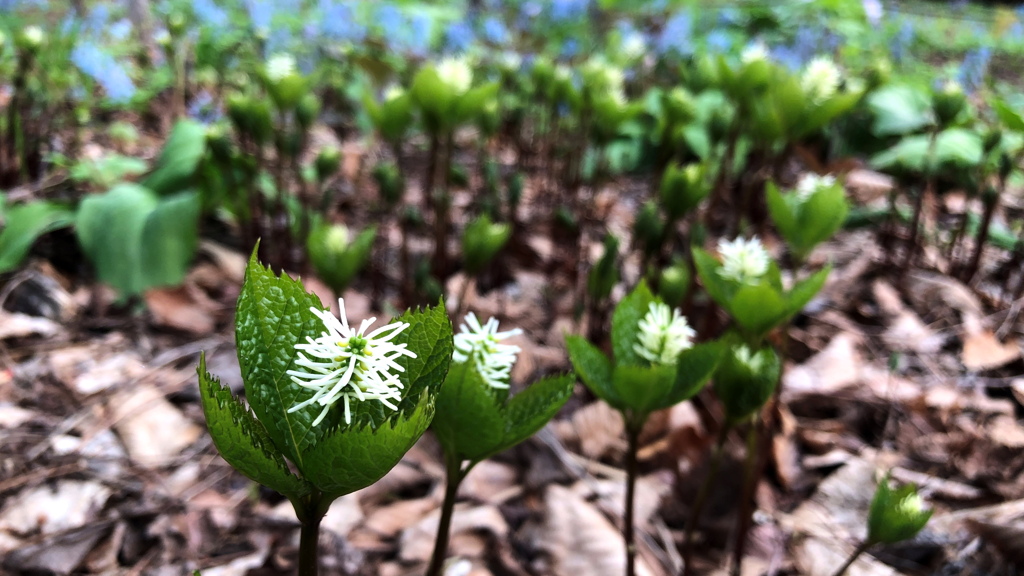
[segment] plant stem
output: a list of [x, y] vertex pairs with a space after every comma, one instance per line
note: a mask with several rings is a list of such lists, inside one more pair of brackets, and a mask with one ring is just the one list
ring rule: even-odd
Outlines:
[[447, 553], [453, 512], [459, 485], [469, 469], [462, 470], [459, 459], [447, 457], [446, 489], [432, 557], [425, 576], [441, 576]]
[[711, 456], [709, 472], [705, 477], [694, 502], [694, 506], [687, 524], [685, 532], [682, 555], [684, 564], [682, 575], [687, 576], [693, 575], [692, 558], [692, 548], [693, 534], [709, 495], [713, 480], [717, 475], [720, 466], [724, 445], [732, 424], [726, 422], [720, 430], [714, 450]]
[[758, 476], [758, 460], [759, 418], [755, 417], [748, 430], [744, 470], [743, 488], [741, 492], [741, 499], [738, 510], [736, 537], [734, 548], [733, 565], [731, 573], [734, 576], [740, 576], [747, 535], [750, 528], [752, 516], [751, 505], [754, 499]]
[[635, 487], [637, 475], [637, 458], [639, 433], [642, 426], [642, 422], [627, 427], [627, 435], [628, 445], [626, 457], [626, 469], [627, 477], [626, 484], [624, 520], [623, 532], [626, 551], [626, 576], [634, 576], [635, 572], [636, 552], [634, 507], [635, 495]]
[[843, 565], [832, 575], [834, 576], [842, 576], [857, 559], [861, 555], [871, 546], [871, 542], [865, 541], [859, 545], [847, 559]]
[[321, 510], [321, 495], [316, 491], [306, 503], [305, 510], [301, 517], [301, 524], [298, 566], [298, 576], [318, 576], [318, 547], [320, 523], [327, 510]]

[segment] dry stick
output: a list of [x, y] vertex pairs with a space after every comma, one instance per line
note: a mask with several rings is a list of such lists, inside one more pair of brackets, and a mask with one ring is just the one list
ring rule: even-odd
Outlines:
[[683, 569], [682, 576], [689, 576], [693, 574], [692, 559], [692, 552], [693, 534], [709, 495], [712, 482], [717, 475], [722, 460], [724, 445], [732, 425], [726, 422], [720, 430], [710, 462], [709, 470], [702, 483], [695, 500], [693, 509], [688, 520], [685, 531], [682, 556], [683, 556]]

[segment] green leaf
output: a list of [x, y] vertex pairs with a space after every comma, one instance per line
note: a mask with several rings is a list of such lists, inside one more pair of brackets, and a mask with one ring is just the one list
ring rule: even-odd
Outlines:
[[450, 366], [453, 349], [453, 332], [451, 323], [443, 303], [437, 306], [429, 307], [422, 310], [408, 311], [393, 322], [406, 322], [411, 325], [391, 341], [396, 344], [404, 343], [417, 355], [415, 359], [404, 355], [396, 361], [404, 370], [399, 376], [404, 387], [403, 399], [398, 405], [398, 415], [403, 418], [408, 418], [417, 409], [419, 396], [425, 391], [433, 397], [441, 390]]
[[613, 369], [612, 382], [614, 390], [623, 401], [627, 408], [639, 414], [644, 415], [661, 408], [661, 400], [670, 394], [675, 378], [675, 366], [656, 364], [646, 366], [617, 364]]
[[725, 409], [727, 419], [734, 424], [757, 412], [771, 397], [777, 385], [781, 372], [781, 362], [777, 354], [768, 346], [755, 351], [745, 345], [733, 344], [729, 350], [724, 354], [715, 374], [714, 389]]
[[446, 454], [459, 460], [480, 461], [501, 446], [505, 437], [506, 425], [499, 400], [472, 363], [453, 363], [436, 401], [436, 412], [432, 427]]
[[1005, 101], [999, 100], [994, 100], [989, 103], [999, 118], [1008, 129], [1018, 132], [1024, 132], [1024, 117], [1017, 111], [1011, 108]]
[[732, 289], [729, 284], [718, 272], [722, 264], [710, 254], [702, 249], [694, 247], [692, 251], [696, 270], [707, 293], [715, 302], [724, 307], [728, 308], [732, 295]]
[[489, 264], [509, 240], [512, 230], [510, 224], [493, 223], [485, 213], [472, 220], [467, 226], [462, 239], [464, 262], [467, 273], [471, 275], [478, 275]]
[[635, 351], [634, 346], [637, 342], [638, 328], [638, 323], [649, 310], [650, 304], [655, 301], [655, 297], [644, 280], [618, 304], [613, 312], [611, 332], [614, 360], [616, 365], [644, 365], [648, 363]]
[[408, 417], [398, 416], [376, 429], [369, 425], [361, 427], [336, 427], [307, 451], [303, 473], [307, 479], [331, 499], [362, 489], [378, 481], [396, 465], [427, 429], [434, 415], [434, 399], [430, 393], [422, 393], [416, 399], [417, 403]]
[[744, 285], [739, 288], [729, 304], [728, 309], [739, 325], [752, 335], [761, 336], [782, 323], [787, 317], [789, 310], [786, 302], [777, 290], [765, 283], [761, 283], [753, 285]]
[[197, 370], [202, 404], [211, 438], [224, 459], [234, 468], [247, 477], [281, 493], [293, 501], [311, 492], [310, 485], [290, 472], [284, 458], [269, 437], [264, 427], [229, 390], [207, 372], [205, 354], [202, 354]]
[[[258, 262], [255, 249], [247, 267], [236, 313], [236, 338], [238, 357], [248, 402], [277, 448], [305, 474], [305, 454], [328, 426], [327, 419], [318, 427], [310, 426], [322, 409], [315, 404], [290, 414], [288, 410], [306, 398], [311, 393], [292, 381], [286, 372], [294, 368], [297, 358], [295, 344], [305, 341], [306, 337], [316, 337], [323, 331], [322, 322], [310, 309], [323, 309], [318, 297], [306, 292], [301, 283], [285, 275], [278, 276]], [[335, 410], [335, 421], [340, 410]]]
[[908, 134], [932, 124], [934, 120], [931, 111], [931, 100], [928, 93], [907, 85], [892, 85], [875, 90], [865, 99], [874, 116], [874, 122], [872, 126], [872, 133], [879, 137]]
[[37, 238], [50, 231], [70, 225], [74, 220], [74, 214], [63, 205], [42, 201], [13, 206], [2, 213], [3, 229], [0, 233], [0, 273], [8, 272], [17, 268]]
[[788, 311], [787, 319], [800, 312], [821, 289], [824, 285], [831, 270], [831, 266], [827, 266], [809, 277], [797, 283], [786, 295]]
[[175, 125], [158, 159], [156, 169], [141, 184], [161, 195], [180, 191], [190, 186], [206, 150], [206, 127], [201, 123], [190, 120], [179, 120]]
[[567, 335], [566, 341], [569, 357], [575, 371], [585, 384], [593, 393], [616, 409], [623, 410], [627, 407], [612, 386], [612, 369], [609, 359], [591, 343], [581, 336], [573, 335]]
[[677, 363], [675, 378], [673, 385], [667, 395], [661, 399], [655, 409], [667, 408], [693, 397], [703, 388], [714, 373], [723, 357], [726, 350], [725, 346], [717, 342], [708, 342], [695, 345], [681, 353]]
[[139, 185], [125, 183], [104, 194], [87, 196], [81, 203], [76, 219], [76, 233], [83, 250], [94, 264], [100, 280], [113, 287], [123, 296], [136, 295], [153, 286], [176, 285], [182, 281], [195, 251], [198, 231], [198, 196], [192, 191], [161, 198], [153, 192]]
[[504, 413], [506, 429], [501, 445], [495, 449], [494, 453], [507, 449], [525, 440], [539, 430], [554, 417], [572, 395], [575, 379], [568, 375], [560, 375], [541, 379], [514, 396], [505, 404]]

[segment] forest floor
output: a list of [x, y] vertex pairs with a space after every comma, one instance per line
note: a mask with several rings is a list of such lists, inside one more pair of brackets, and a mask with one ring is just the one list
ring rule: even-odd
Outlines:
[[[233, 313], [247, 254], [206, 239], [183, 287], [149, 291], [143, 307], [118, 307], [109, 291], [54, 265], [45, 247], [74, 241], [58, 234], [47, 237], [29, 265], [1, 286], [0, 331], [0, 571], [15, 574], [185, 574], [200, 568], [205, 576], [283, 574], [295, 568], [299, 527], [288, 501], [237, 474], [219, 457], [204, 427], [195, 371], [200, 351], [206, 351], [210, 371], [238, 393], [242, 387], [233, 339]], [[1000, 302], [988, 280], [969, 287], [939, 271], [947, 267], [938, 251], [927, 249], [913, 270], [887, 266], [877, 230], [846, 231], [817, 251], [811, 265], [835, 264], [828, 285], [792, 326], [780, 400], [770, 411], [776, 432], [767, 446], [743, 573], [830, 575], [863, 536], [867, 508], [877, 482], [888, 469], [897, 482], [915, 482], [936, 511], [927, 528], [912, 542], [873, 550], [857, 562], [850, 574], [1013, 574], [1024, 558], [1024, 383], [1018, 302]], [[619, 530], [622, 514], [625, 438], [619, 414], [580, 387], [553, 423], [529, 441], [477, 466], [462, 485], [451, 545], [452, 576], [622, 575], [625, 555]], [[444, 488], [439, 447], [428, 433], [383, 481], [335, 502], [323, 523], [322, 573], [397, 576], [422, 574], [432, 548]], [[543, 374], [570, 370], [562, 335], [586, 331], [587, 318], [577, 322], [571, 268], [575, 249], [559, 244], [545, 225], [531, 223], [522, 248], [507, 254], [502, 281], [484, 294], [471, 287], [461, 308], [524, 330], [513, 342], [523, 349], [513, 374], [515, 390]], [[642, 575], [679, 574], [682, 530], [722, 417], [710, 390], [653, 418], [641, 436], [638, 516]], [[725, 573], [732, 543], [745, 441], [742, 430], [727, 438], [725, 464], [699, 528], [698, 573]], [[592, 223], [627, 239], [637, 204], [608, 186], [595, 195]], [[886, 177], [859, 169], [847, 181], [860, 204], [884, 201]], [[365, 282], [344, 294], [350, 321], [392, 313], [375, 307]], [[385, 271], [397, 250], [398, 230], [383, 226], [374, 265]], [[358, 198], [350, 190], [339, 202], [354, 227], [365, 223]], [[639, 278], [639, 260], [633, 255], [623, 262], [624, 285]], [[329, 304], [330, 292], [313, 277], [303, 278]], [[464, 278], [456, 273], [445, 292], [458, 295]], [[600, 237], [592, 233], [590, 262], [600, 254]], [[524, 206], [541, 205], [528, 188]], [[466, 194], [456, 197], [456, 210], [470, 203]], [[943, 199], [954, 212], [956, 195]], [[986, 258], [989, 272], [1000, 262]]]

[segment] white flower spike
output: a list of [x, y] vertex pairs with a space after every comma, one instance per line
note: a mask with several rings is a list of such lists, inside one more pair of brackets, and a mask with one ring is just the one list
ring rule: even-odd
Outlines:
[[820, 176], [813, 173], [807, 173], [801, 177], [797, 184], [796, 189], [797, 197], [802, 201], [808, 200], [820, 190], [833, 187], [836, 183], [835, 177], [831, 175]]
[[485, 323], [481, 325], [474, 313], [470, 312], [466, 316], [458, 334], [454, 335], [453, 361], [461, 362], [473, 361], [484, 380], [491, 388], [508, 389], [511, 370], [521, 349], [513, 345], [501, 344], [500, 340], [523, 333], [521, 329], [515, 329], [502, 332], [498, 331], [498, 320], [492, 317]]
[[291, 407], [288, 412], [294, 412], [316, 402], [324, 408], [311, 425], [316, 426], [325, 418], [331, 406], [343, 398], [346, 424], [351, 424], [351, 403], [353, 399], [360, 401], [378, 401], [391, 410], [397, 410], [396, 401], [400, 401], [403, 386], [397, 374], [405, 370], [395, 361], [404, 356], [416, 359], [416, 354], [407, 349], [407, 344], [394, 344], [391, 340], [411, 325], [403, 322], [395, 322], [366, 333], [367, 328], [375, 322], [376, 318], [364, 320], [358, 330], [353, 330], [348, 323], [343, 299], [339, 299], [340, 321], [328, 310], [310, 309], [324, 323], [324, 330], [317, 339], [307, 337], [307, 343], [295, 344], [299, 356], [294, 365], [300, 368], [286, 372], [297, 385], [315, 391], [311, 397]]
[[759, 279], [769, 270], [769, 257], [759, 239], [755, 237], [749, 240], [740, 237], [732, 241], [721, 239], [718, 244], [718, 250], [722, 258], [722, 266], [719, 272], [722, 277], [743, 283]]
[[805, 68], [801, 83], [803, 90], [814, 102], [819, 103], [831, 98], [837, 91], [841, 81], [841, 73], [839, 69], [831, 59], [825, 56], [819, 56], [810, 61]]
[[652, 302], [647, 313], [639, 322], [638, 343], [634, 343], [634, 350], [641, 356], [653, 363], [668, 365], [675, 365], [681, 352], [691, 347], [696, 333], [689, 325], [678, 309], [673, 310], [667, 304]]

